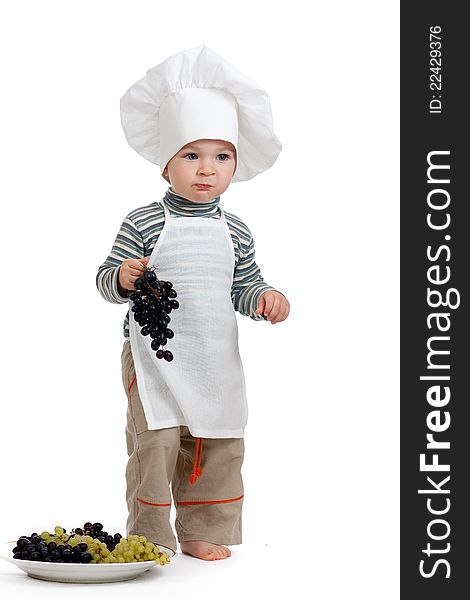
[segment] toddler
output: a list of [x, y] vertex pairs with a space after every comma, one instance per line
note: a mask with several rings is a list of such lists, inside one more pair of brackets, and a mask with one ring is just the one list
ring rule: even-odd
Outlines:
[[246, 180], [271, 167], [282, 148], [273, 131], [268, 94], [204, 45], [170, 56], [131, 87], [121, 99], [121, 119], [128, 143], [145, 158], [160, 166], [161, 174], [170, 185], [161, 201], [137, 208], [125, 217], [108, 259], [99, 267], [96, 282], [101, 295], [111, 303], [133, 303], [129, 297], [145, 267], [155, 267], [158, 279], [172, 282], [178, 295], [179, 309], [171, 312], [171, 330], [163, 341], [175, 356], [171, 363], [158, 358], [129, 310], [125, 318], [122, 357], [122, 379], [128, 399], [126, 435], [129, 460], [126, 469], [127, 535], [142, 534], [159, 546], [177, 550], [177, 541], [170, 524], [171, 492], [176, 509], [175, 527], [182, 552], [207, 561], [230, 557], [229, 545], [242, 544], [242, 508], [244, 492], [241, 471], [244, 455], [243, 435], [248, 413], [243, 369], [238, 348], [238, 332], [235, 312], [275, 324], [287, 319], [290, 305], [284, 295], [265, 282], [254, 259], [254, 242], [250, 231], [240, 218], [222, 209], [221, 196], [232, 182]]

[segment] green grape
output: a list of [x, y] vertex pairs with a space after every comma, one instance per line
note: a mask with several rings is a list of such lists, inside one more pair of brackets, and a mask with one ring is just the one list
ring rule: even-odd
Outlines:
[[43, 531], [40, 535], [40, 537], [44, 540], [48, 540], [51, 536], [49, 532], [47, 531]]
[[58, 526], [54, 527], [54, 532], [58, 535], [60, 535], [64, 533], [65, 531], [61, 526]]

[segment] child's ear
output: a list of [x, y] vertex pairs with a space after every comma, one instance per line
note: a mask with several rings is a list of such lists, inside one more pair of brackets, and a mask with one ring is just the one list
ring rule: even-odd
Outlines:
[[171, 182], [168, 176], [168, 171], [167, 167], [165, 167], [162, 173], [162, 177], [171, 185]]

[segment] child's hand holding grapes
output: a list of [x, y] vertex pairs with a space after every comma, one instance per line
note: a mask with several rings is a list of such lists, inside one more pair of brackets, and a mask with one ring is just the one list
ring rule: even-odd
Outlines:
[[134, 282], [144, 274], [144, 266], [146, 266], [149, 260], [149, 257], [145, 257], [141, 259], [125, 259], [122, 263], [119, 272], [118, 282], [120, 287], [124, 290], [135, 290]]

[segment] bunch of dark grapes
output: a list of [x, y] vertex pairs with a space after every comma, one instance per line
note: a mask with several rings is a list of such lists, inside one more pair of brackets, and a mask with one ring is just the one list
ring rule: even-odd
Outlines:
[[83, 528], [77, 528], [72, 530], [72, 532], [79, 535], [90, 536], [94, 539], [96, 539], [105, 544], [110, 551], [114, 550], [116, 544], [118, 544], [122, 537], [121, 533], [116, 533], [113, 535], [109, 534], [108, 532], [103, 530], [103, 525], [100, 523], [94, 523], [88, 522], [84, 524]]
[[[13, 558], [17, 559], [38, 561], [45, 562], [56, 562], [89, 563], [93, 558], [92, 554], [88, 552], [88, 545], [85, 543], [79, 543], [72, 545], [68, 543], [58, 543], [50, 538], [57, 536], [52, 536], [47, 532], [43, 532], [40, 537], [37, 533], [32, 533], [31, 536], [22, 536], [17, 540], [17, 544], [13, 551]], [[65, 534], [65, 530], [57, 527], [56, 530], [59, 529]]]
[[169, 315], [171, 311], [179, 308], [179, 303], [176, 299], [177, 293], [170, 281], [159, 280], [154, 269], [145, 267], [143, 276], [138, 278], [134, 283], [136, 290], [131, 293], [129, 297], [133, 303], [131, 310], [134, 314], [135, 321], [142, 327], [141, 332], [142, 336], [150, 336], [152, 350], [156, 351], [157, 358], [164, 359], [169, 362], [174, 358], [172, 352], [161, 348], [166, 345], [168, 340], [174, 338], [174, 332], [167, 327], [171, 320]]

